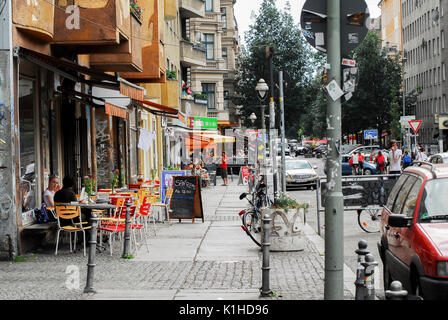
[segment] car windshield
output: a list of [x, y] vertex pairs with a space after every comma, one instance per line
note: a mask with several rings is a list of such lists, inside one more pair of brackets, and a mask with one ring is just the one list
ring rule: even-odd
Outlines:
[[446, 205], [447, 194], [448, 186], [448, 178], [443, 179], [437, 179], [429, 181], [426, 184], [422, 195], [420, 207], [419, 212], [419, 216], [422, 221], [448, 220], [448, 211]]
[[286, 165], [286, 170], [290, 170], [305, 169], [310, 169], [312, 168], [310, 164], [308, 162], [304, 161], [288, 161], [284, 164]]

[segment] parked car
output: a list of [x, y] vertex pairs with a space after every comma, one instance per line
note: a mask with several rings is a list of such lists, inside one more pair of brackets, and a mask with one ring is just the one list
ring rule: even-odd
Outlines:
[[296, 156], [303, 155], [306, 153], [306, 147], [298, 146], [295, 151]]
[[390, 193], [381, 214], [380, 230], [381, 236], [378, 246], [379, 253], [383, 263], [384, 288], [388, 290], [393, 280], [399, 280], [403, 286], [410, 294], [419, 296], [425, 299], [435, 299], [448, 300], [448, 210], [446, 206], [446, 190], [448, 190], [448, 164], [427, 164], [414, 165], [405, 169], [395, 184]]
[[[352, 175], [352, 168], [349, 163], [351, 156], [352, 155], [342, 155], [342, 175]], [[366, 175], [370, 175], [375, 174], [377, 173], [376, 166], [376, 165], [370, 162], [364, 160], [363, 165], [363, 174]]]
[[376, 153], [381, 149], [379, 145], [369, 145], [367, 146], [360, 146], [353, 149], [348, 152], [347, 154], [351, 155], [355, 152], [359, 152], [365, 157], [370, 155], [373, 149]]
[[444, 153], [440, 153], [432, 155], [429, 158], [429, 162], [436, 164], [439, 163], [448, 163], [448, 152]]
[[301, 159], [288, 159], [285, 161], [286, 169], [286, 187], [297, 186], [303, 186], [309, 189], [315, 189], [317, 184], [318, 176], [317, 172], [314, 170], [318, 168], [315, 166], [313, 167], [307, 160]]

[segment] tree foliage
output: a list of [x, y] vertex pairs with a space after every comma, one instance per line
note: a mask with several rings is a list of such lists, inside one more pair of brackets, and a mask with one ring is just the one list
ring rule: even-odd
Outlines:
[[[235, 104], [243, 106], [241, 118], [246, 126], [252, 126], [248, 116], [253, 112], [257, 115], [256, 126], [261, 128], [261, 103], [257, 96], [255, 88], [259, 79], [263, 78], [270, 87], [270, 77], [269, 60], [266, 55], [266, 46], [273, 47], [274, 51], [273, 61], [274, 77], [274, 100], [276, 104], [276, 127], [279, 128], [280, 114], [278, 106], [278, 72], [283, 70], [284, 80], [285, 130], [287, 137], [297, 138], [297, 132], [300, 128], [300, 119], [306, 109], [308, 85], [313, 80], [313, 56], [301, 33], [300, 25], [295, 24], [290, 13], [290, 8], [288, 4], [283, 12], [276, 8], [274, 0], [263, 0], [258, 15], [254, 15], [254, 21], [249, 30], [245, 35], [246, 47], [241, 50], [237, 60], [236, 91], [237, 95], [233, 99]], [[265, 115], [269, 114], [269, 104], [270, 90], [264, 103], [265, 107]], [[269, 123], [267, 119], [265, 127], [269, 128]]]

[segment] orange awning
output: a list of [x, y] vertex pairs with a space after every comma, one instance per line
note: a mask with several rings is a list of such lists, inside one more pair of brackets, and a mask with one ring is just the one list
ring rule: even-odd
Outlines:
[[141, 99], [134, 99], [137, 101], [141, 103], [163, 111], [168, 114], [173, 115], [178, 115], [178, 111], [177, 109], [165, 106], [149, 101]]
[[109, 103], [105, 102], [105, 113], [112, 116], [120, 117], [126, 119], [127, 117], [127, 109], [119, 107], [116, 106]]

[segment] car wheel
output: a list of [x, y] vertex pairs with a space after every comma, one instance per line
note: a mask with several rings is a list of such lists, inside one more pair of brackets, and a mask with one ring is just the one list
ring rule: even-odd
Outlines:
[[364, 175], [372, 175], [372, 173], [373, 173], [371, 169], [365, 169], [364, 171]]

